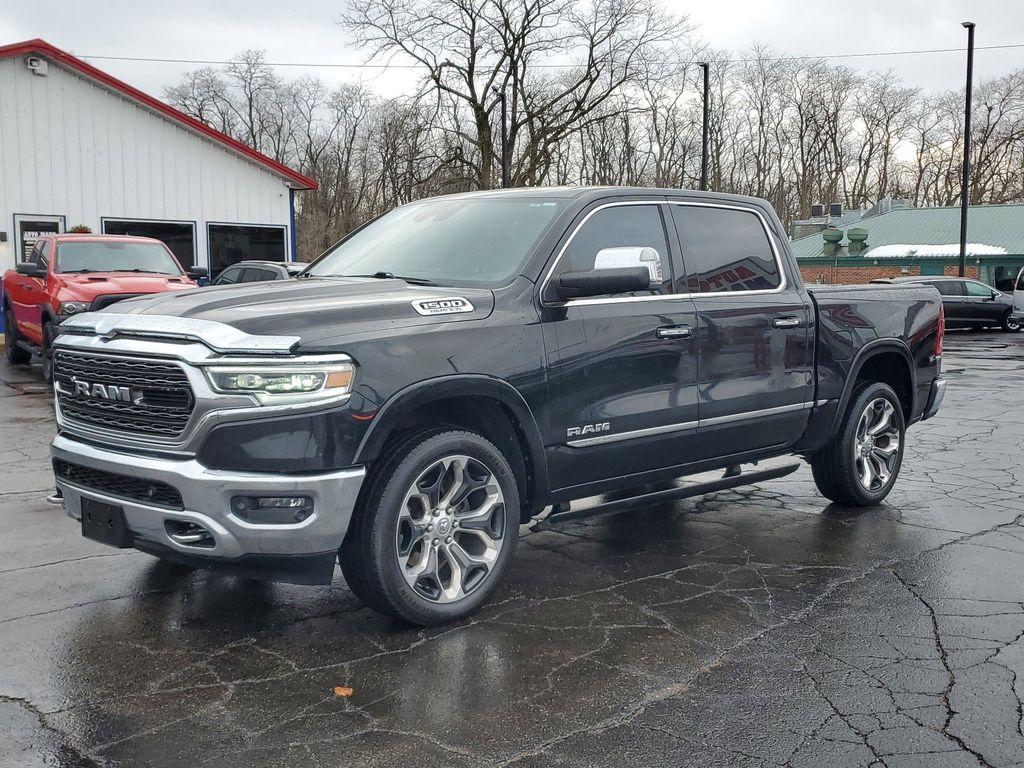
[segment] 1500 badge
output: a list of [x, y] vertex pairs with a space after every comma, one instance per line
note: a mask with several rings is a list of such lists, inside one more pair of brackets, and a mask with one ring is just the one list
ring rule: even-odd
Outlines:
[[418, 300], [412, 302], [412, 306], [419, 315], [427, 316], [473, 312], [474, 308], [469, 300], [461, 297]]

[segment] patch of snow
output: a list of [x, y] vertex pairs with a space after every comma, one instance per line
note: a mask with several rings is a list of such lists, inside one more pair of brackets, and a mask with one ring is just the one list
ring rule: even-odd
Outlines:
[[[865, 258], [888, 258], [923, 257], [958, 257], [960, 250], [959, 243], [937, 245], [923, 244], [896, 244], [882, 245], [871, 248], [863, 254]], [[968, 243], [966, 247], [967, 256], [979, 256], [1004, 255], [1008, 252], [1002, 247], [976, 243]]]

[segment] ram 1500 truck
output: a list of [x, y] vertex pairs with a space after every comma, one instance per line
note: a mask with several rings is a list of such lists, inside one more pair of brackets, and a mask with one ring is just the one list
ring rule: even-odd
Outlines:
[[26, 260], [4, 274], [2, 290], [6, 359], [12, 364], [29, 364], [34, 354], [41, 356], [44, 380], [52, 381], [52, 342], [65, 318], [77, 313], [101, 309], [126, 298], [197, 287], [194, 277], [206, 274], [206, 269], [192, 270], [187, 274], [168, 247], [161, 241], [145, 237], [80, 234], [46, 234], [37, 239]]
[[[613, 492], [620, 508], [779, 476], [743, 465], [783, 455], [804, 457], [822, 494], [843, 505], [873, 505], [885, 498], [899, 475], [907, 426], [936, 413], [944, 395], [940, 364], [943, 327], [939, 294], [930, 286], [804, 287], [780, 222], [766, 202], [746, 197], [656, 189], [540, 188], [462, 194], [406, 204], [354, 231], [307, 268], [296, 281], [220, 287], [131, 300], [65, 321], [53, 355], [58, 432], [52, 446], [53, 467], [67, 512], [90, 538], [194, 566], [299, 583], [328, 583], [337, 560], [352, 590], [371, 607], [410, 622], [432, 625], [469, 614], [491, 594], [511, 562], [520, 524], [550, 509], [550, 524], [575, 513], [571, 502]], [[723, 477], [695, 487], [669, 480], [724, 469]]]

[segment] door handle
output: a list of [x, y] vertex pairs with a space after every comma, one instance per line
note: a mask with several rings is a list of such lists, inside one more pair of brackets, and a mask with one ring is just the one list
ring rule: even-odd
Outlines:
[[799, 328], [803, 323], [801, 319], [797, 317], [780, 317], [772, 319], [772, 327], [778, 329]]
[[689, 326], [666, 326], [657, 328], [656, 333], [657, 338], [662, 339], [687, 339], [692, 337], [693, 331]]

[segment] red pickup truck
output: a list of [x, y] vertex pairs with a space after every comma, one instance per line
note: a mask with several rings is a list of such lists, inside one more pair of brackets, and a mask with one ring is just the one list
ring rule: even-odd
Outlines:
[[126, 298], [196, 287], [194, 278], [206, 274], [206, 269], [196, 268], [187, 273], [164, 243], [152, 238], [106, 235], [57, 234], [41, 236], [36, 242], [27, 260], [4, 273], [2, 284], [2, 304], [7, 360], [13, 364], [28, 364], [34, 354], [40, 355], [43, 363], [43, 376], [48, 381], [52, 380], [51, 344], [60, 322], [66, 317], [88, 311], [101, 309]]

